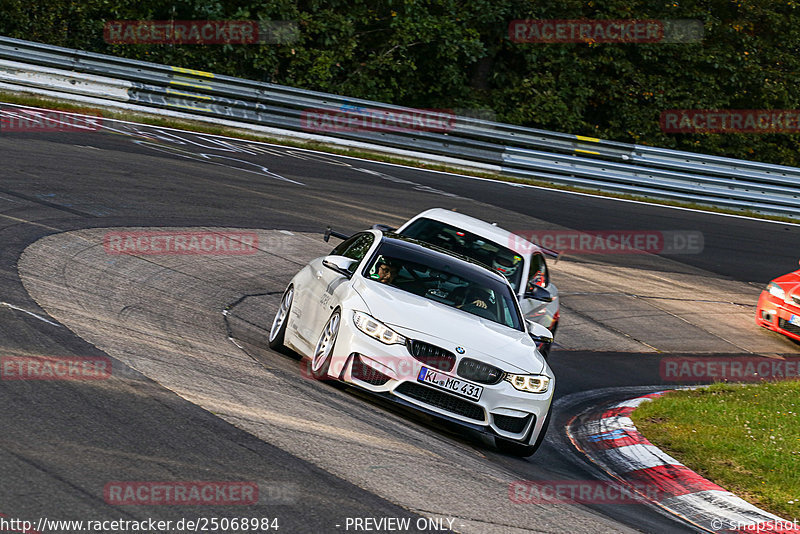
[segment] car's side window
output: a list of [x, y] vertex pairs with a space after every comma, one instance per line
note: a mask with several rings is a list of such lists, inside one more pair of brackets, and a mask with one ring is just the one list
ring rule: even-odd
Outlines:
[[337, 246], [332, 252], [333, 255], [338, 255], [359, 261], [364, 257], [374, 241], [374, 234], [367, 232], [354, 235]]
[[531, 258], [531, 262], [527, 286], [528, 290], [532, 290], [533, 286], [546, 287], [549, 283], [549, 276], [545, 260], [542, 254], [536, 253]]
[[345, 251], [350, 247], [355, 240], [359, 238], [360, 234], [356, 234], [338, 244], [331, 252], [331, 255], [337, 255], [342, 256]]

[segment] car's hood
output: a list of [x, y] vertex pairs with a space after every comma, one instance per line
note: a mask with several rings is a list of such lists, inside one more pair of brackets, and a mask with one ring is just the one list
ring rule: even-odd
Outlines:
[[353, 285], [368, 307], [367, 312], [377, 319], [398, 330], [405, 335], [415, 337], [415, 333], [422, 333], [425, 339], [434, 338], [441, 347], [455, 353], [455, 347], [465, 348], [464, 356], [479, 359], [512, 372], [537, 374], [543, 371], [546, 365], [527, 332], [517, 331], [459, 310], [390, 286], [384, 286], [376, 282], [357, 279]]
[[795, 289], [800, 283], [800, 270], [791, 272], [774, 279], [773, 282], [778, 283], [783, 289], [788, 290]]
[[776, 283], [785, 291], [787, 300], [794, 300], [795, 303], [798, 303], [798, 299], [800, 299], [800, 271], [794, 271], [774, 279], [772, 282]]

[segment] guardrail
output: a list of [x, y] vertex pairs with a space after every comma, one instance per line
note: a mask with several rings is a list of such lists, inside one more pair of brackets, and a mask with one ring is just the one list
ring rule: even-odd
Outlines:
[[[491, 165], [504, 175], [564, 185], [657, 198], [688, 201], [722, 207], [800, 218], [800, 168], [789, 167], [624, 143], [456, 116], [447, 131], [335, 131], [323, 135], [390, 149], [400, 149]], [[185, 112], [206, 120], [214, 118], [281, 129], [286, 132], [310, 132], [303, 122], [304, 110], [368, 109], [390, 114], [408, 112], [408, 108], [388, 104], [116, 57], [15, 39], [0, 37], [0, 87], [19, 87], [103, 99], [110, 105], [123, 102], [147, 107]]]

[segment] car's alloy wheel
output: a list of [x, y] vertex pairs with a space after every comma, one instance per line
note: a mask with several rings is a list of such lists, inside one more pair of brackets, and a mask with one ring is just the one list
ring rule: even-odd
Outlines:
[[282, 349], [288, 321], [289, 314], [292, 304], [294, 291], [292, 286], [289, 286], [284, 293], [280, 304], [273, 321], [270, 331], [268, 341], [270, 348], [275, 349]]
[[341, 315], [338, 308], [331, 316], [323, 329], [315, 349], [311, 364], [311, 370], [314, 375], [318, 377], [324, 377], [327, 373], [330, 363], [331, 357], [339, 329]]

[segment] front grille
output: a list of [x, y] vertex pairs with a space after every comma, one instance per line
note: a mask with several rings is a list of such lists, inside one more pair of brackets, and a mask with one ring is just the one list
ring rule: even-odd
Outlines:
[[800, 335], [800, 327], [791, 323], [783, 318], [779, 318], [779, 327], [791, 333], [796, 335]]
[[447, 372], [451, 371], [455, 363], [456, 359], [454, 354], [442, 348], [417, 340], [408, 340], [406, 345], [409, 352], [413, 357], [431, 367]]
[[458, 365], [457, 374], [465, 379], [481, 383], [490, 385], [499, 383], [502, 379], [504, 374], [502, 370], [498, 368], [480, 361], [468, 358], [463, 358]]
[[390, 377], [378, 371], [364, 363], [359, 357], [359, 356], [355, 354], [352, 369], [352, 377], [375, 386], [381, 386], [386, 384], [390, 379]]
[[482, 407], [457, 397], [411, 382], [405, 382], [396, 388], [395, 392], [399, 393], [434, 407], [478, 421], [484, 421], [484, 411]]
[[496, 426], [502, 430], [512, 433], [522, 433], [533, 416], [533, 414], [529, 414], [524, 417], [516, 417], [497, 414], [493, 414], [493, 419]]

